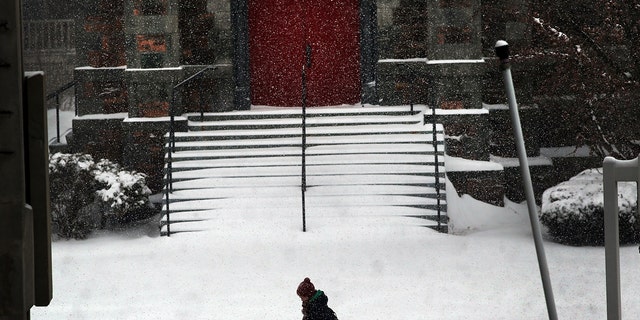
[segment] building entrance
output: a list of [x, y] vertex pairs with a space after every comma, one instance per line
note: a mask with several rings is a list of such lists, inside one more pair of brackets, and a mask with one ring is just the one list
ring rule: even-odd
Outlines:
[[248, 4], [251, 104], [256, 105], [285, 106], [301, 106], [302, 88], [302, 69], [306, 59], [305, 48], [309, 45], [311, 49], [311, 66], [307, 71], [307, 106], [325, 106], [358, 103], [361, 98], [360, 53], [360, 33], [359, 0], [249, 0]]

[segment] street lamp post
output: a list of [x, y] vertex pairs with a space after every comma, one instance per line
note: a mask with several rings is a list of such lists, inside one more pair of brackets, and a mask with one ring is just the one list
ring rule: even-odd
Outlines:
[[501, 40], [496, 43], [495, 48], [496, 54], [500, 60], [500, 66], [503, 73], [503, 78], [507, 95], [512, 124], [516, 147], [519, 160], [522, 178], [533, 236], [537, 254], [538, 262], [544, 290], [549, 319], [553, 320], [557, 320], [557, 314], [555, 304], [542, 237], [539, 224], [536, 205], [529, 168], [524, 141], [513, 83], [510, 66], [509, 54], [509, 44], [505, 41]]

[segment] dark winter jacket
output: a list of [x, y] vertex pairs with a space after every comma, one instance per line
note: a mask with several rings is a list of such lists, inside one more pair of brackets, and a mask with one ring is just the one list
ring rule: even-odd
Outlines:
[[303, 320], [338, 320], [333, 310], [327, 306], [328, 298], [321, 290], [317, 290], [315, 294], [307, 302], [303, 302], [302, 306]]

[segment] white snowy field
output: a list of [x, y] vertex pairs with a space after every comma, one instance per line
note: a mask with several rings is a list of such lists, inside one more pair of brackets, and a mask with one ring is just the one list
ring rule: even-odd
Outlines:
[[[284, 208], [277, 215], [261, 210], [232, 210], [217, 213], [207, 224], [210, 229], [204, 232], [174, 234], [171, 238], [157, 236], [157, 228], [144, 228], [118, 233], [99, 233], [84, 241], [57, 241], [52, 244], [54, 296], [51, 306], [32, 308], [32, 319], [276, 319], [301, 319], [300, 302], [294, 291], [303, 277], [308, 277], [328, 295], [330, 305], [341, 319], [546, 319], [547, 310], [525, 205], [509, 203], [505, 208], [488, 205], [466, 196], [458, 197], [452, 185], [447, 184], [448, 213], [453, 234], [443, 234], [417, 226], [408, 218], [388, 217], [382, 207], [368, 217], [340, 217], [329, 211], [307, 211], [307, 233], [301, 231], [300, 208]], [[569, 247], [546, 240], [545, 246], [559, 319], [606, 319], [605, 272], [604, 247]], [[637, 246], [621, 247], [622, 309], [624, 319], [634, 319], [640, 312], [640, 257]], [[63, 112], [63, 133], [70, 125], [73, 113]], [[49, 135], [55, 134], [55, 126], [49, 126]], [[473, 168], [475, 164], [465, 162], [464, 167]]]
[[[264, 216], [258, 209], [241, 215], [220, 213], [215, 218], [215, 227], [205, 232], [175, 234], [171, 237], [159, 237], [144, 229], [120, 233], [102, 233], [84, 241], [57, 241], [53, 243], [54, 298], [50, 306], [31, 309], [33, 319], [301, 319], [300, 302], [294, 291], [299, 283], [306, 276], [328, 295], [330, 305], [342, 319], [546, 319], [547, 313], [540, 276], [525, 206], [510, 203], [504, 208], [486, 205], [467, 196], [457, 197], [452, 185], [447, 184], [449, 214], [457, 234], [443, 234], [410, 224], [402, 225], [402, 218], [388, 218], [390, 223], [383, 225], [373, 220], [384, 219], [384, 210], [377, 211], [378, 218], [335, 217], [331, 212], [308, 212], [306, 234], [301, 231], [299, 208], [286, 209], [276, 217]], [[606, 315], [604, 248], [598, 247], [570, 247], [544, 241], [559, 319], [604, 319]], [[640, 257], [636, 245], [621, 248], [623, 315], [629, 320], [640, 314]]]

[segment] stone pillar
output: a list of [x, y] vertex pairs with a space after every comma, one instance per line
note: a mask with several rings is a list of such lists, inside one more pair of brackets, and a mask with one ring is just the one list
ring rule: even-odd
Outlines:
[[415, 0], [378, 1], [378, 18], [380, 58], [378, 62], [377, 88], [380, 104], [384, 105], [405, 104], [409, 103], [433, 105], [445, 109], [458, 109], [481, 108], [482, 87], [481, 82], [485, 72], [481, 53], [480, 30], [481, 25], [480, 2], [476, 0], [419, 1]]
[[361, 75], [361, 102], [364, 104], [378, 104], [375, 85], [376, 77], [376, 66], [378, 58], [378, 50], [377, 41], [378, 33], [376, 13], [376, 0], [364, 0], [360, 2], [360, 44], [361, 52], [360, 65]]
[[[128, 90], [128, 98], [129, 104], [128, 113], [129, 117], [165, 117], [170, 115], [169, 111], [172, 101], [173, 86], [177, 84], [183, 77], [183, 68], [143, 69], [126, 68], [125, 73], [125, 80]], [[178, 115], [182, 114], [182, 109], [180, 100], [176, 100], [173, 109], [174, 115]], [[180, 98], [177, 94], [175, 98]]]
[[96, 68], [122, 66], [126, 64], [125, 48], [124, 25], [123, 13], [124, 9], [124, 0], [88, 0], [83, 2], [75, 22], [76, 59], [76, 66], [90, 66]]
[[237, 109], [249, 109], [251, 104], [250, 97], [250, 79], [249, 50], [248, 46], [249, 40], [248, 11], [248, 1], [237, 0], [239, 1], [231, 1], [231, 18], [232, 32], [233, 50], [232, 57], [234, 81], [234, 104]]
[[231, 11], [231, 5], [230, 0], [206, 0], [206, 11], [215, 15], [214, 33], [216, 38], [214, 47], [215, 51], [216, 62], [220, 64], [231, 64], [233, 55], [232, 34]]
[[470, 59], [479, 59], [482, 57], [481, 48], [481, 20], [480, 1], [476, 0], [441, 0], [439, 1], [429, 1], [427, 25], [427, 54], [429, 58], [433, 60]]
[[[232, 2], [235, 7], [237, 1], [225, 0], [206, 0], [206, 12], [215, 15], [215, 20], [213, 28], [210, 32], [209, 38], [212, 38], [210, 43], [214, 50], [215, 58], [215, 70], [207, 73], [204, 79], [210, 79], [213, 103], [212, 111], [226, 111], [238, 109], [235, 104], [236, 85], [234, 81], [233, 60], [234, 62], [234, 51], [232, 25]], [[247, 108], [245, 106], [239, 108]]]
[[124, 80], [124, 76], [125, 66], [108, 68], [95, 68], [86, 66], [80, 67], [74, 69], [74, 77], [77, 82], [76, 89], [76, 100], [77, 114], [80, 116], [92, 114], [107, 114], [127, 112], [128, 108], [128, 102], [127, 89]]
[[154, 68], [177, 67], [180, 61], [180, 44], [178, 22], [178, 0], [126, 0], [124, 11], [125, 20], [126, 54], [128, 68]]
[[91, 154], [96, 159], [105, 158], [117, 163], [121, 163], [122, 149], [122, 136], [120, 123], [126, 116], [128, 109], [128, 100], [127, 89], [124, 79], [124, 71], [127, 63], [125, 49], [124, 16], [125, 0], [88, 0], [81, 6], [79, 15], [76, 19], [76, 38], [77, 66], [74, 71], [74, 77], [77, 82], [76, 87], [76, 108], [79, 118], [73, 120], [73, 133], [67, 137], [70, 152], [78, 152]]

